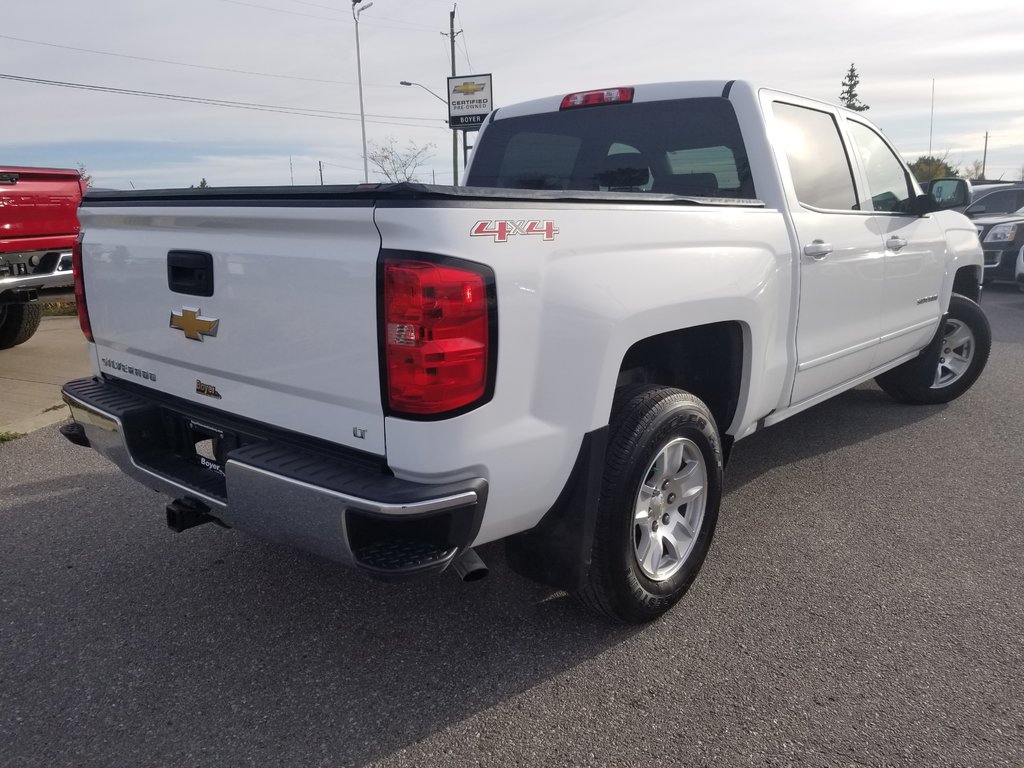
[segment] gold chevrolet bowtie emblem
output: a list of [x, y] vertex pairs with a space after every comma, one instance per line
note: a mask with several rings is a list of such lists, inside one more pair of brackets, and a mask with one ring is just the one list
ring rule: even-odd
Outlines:
[[216, 336], [219, 324], [219, 319], [203, 317], [200, 309], [187, 308], [183, 307], [180, 314], [172, 311], [169, 324], [171, 328], [183, 331], [186, 337], [193, 340], [203, 341], [203, 336]]
[[467, 82], [453, 87], [453, 93], [464, 95], [472, 95], [485, 89], [485, 83]]

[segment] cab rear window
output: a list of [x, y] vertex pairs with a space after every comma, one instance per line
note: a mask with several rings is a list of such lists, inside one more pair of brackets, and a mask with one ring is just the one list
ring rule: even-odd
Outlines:
[[731, 104], [723, 98], [698, 98], [649, 102], [614, 104], [504, 119], [499, 115], [487, 128], [475, 153], [467, 183], [472, 186], [520, 189], [664, 193], [691, 196], [754, 199], [756, 195], [739, 127]]

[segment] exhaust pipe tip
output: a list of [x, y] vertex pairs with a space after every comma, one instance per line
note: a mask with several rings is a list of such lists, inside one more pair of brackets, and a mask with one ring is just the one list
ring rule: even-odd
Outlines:
[[473, 582], [478, 581], [486, 577], [489, 573], [489, 569], [473, 548], [466, 548], [452, 563], [451, 567], [459, 578], [464, 582]]

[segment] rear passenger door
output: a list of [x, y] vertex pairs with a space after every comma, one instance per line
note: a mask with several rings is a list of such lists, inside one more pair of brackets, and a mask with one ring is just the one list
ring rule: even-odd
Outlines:
[[854, 164], [843, 141], [837, 112], [814, 102], [781, 95], [764, 106], [769, 121], [796, 239], [795, 249], [799, 259], [799, 298], [796, 334], [797, 369], [792, 395], [793, 405], [838, 387], [872, 369], [880, 332], [881, 291], [884, 281], [884, 250], [874, 217], [861, 212], [856, 188]]
[[880, 287], [880, 343], [875, 364], [880, 365], [924, 347], [934, 334], [940, 315], [939, 295], [945, 274], [945, 235], [933, 217], [916, 215], [909, 212], [916, 191], [908, 171], [895, 152], [873, 126], [847, 117], [847, 129], [867, 187], [867, 196], [861, 206], [870, 210], [869, 222], [880, 234], [884, 248], [884, 281]]

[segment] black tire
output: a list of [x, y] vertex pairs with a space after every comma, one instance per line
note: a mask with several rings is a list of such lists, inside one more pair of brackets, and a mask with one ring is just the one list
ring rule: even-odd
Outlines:
[[920, 356], [876, 377], [876, 381], [883, 390], [898, 401], [911, 404], [940, 404], [950, 402], [963, 394], [974, 384], [985, 368], [991, 349], [991, 329], [986, 316], [977, 304], [964, 296], [952, 294], [948, 315], [938, 330], [934, 341]]
[[40, 324], [42, 316], [42, 306], [36, 303], [31, 304], [12, 304], [0, 305], [0, 349], [6, 349], [23, 343], [33, 336]]
[[[590, 569], [585, 586], [578, 594], [584, 603], [608, 617], [622, 623], [641, 623], [656, 619], [678, 602], [694, 581], [711, 544], [721, 501], [723, 458], [716, 422], [706, 405], [692, 394], [676, 389], [639, 385], [625, 388], [617, 395], [613, 410]], [[688, 502], [677, 504], [685, 494]], [[700, 495], [692, 495], [702, 485]]]

